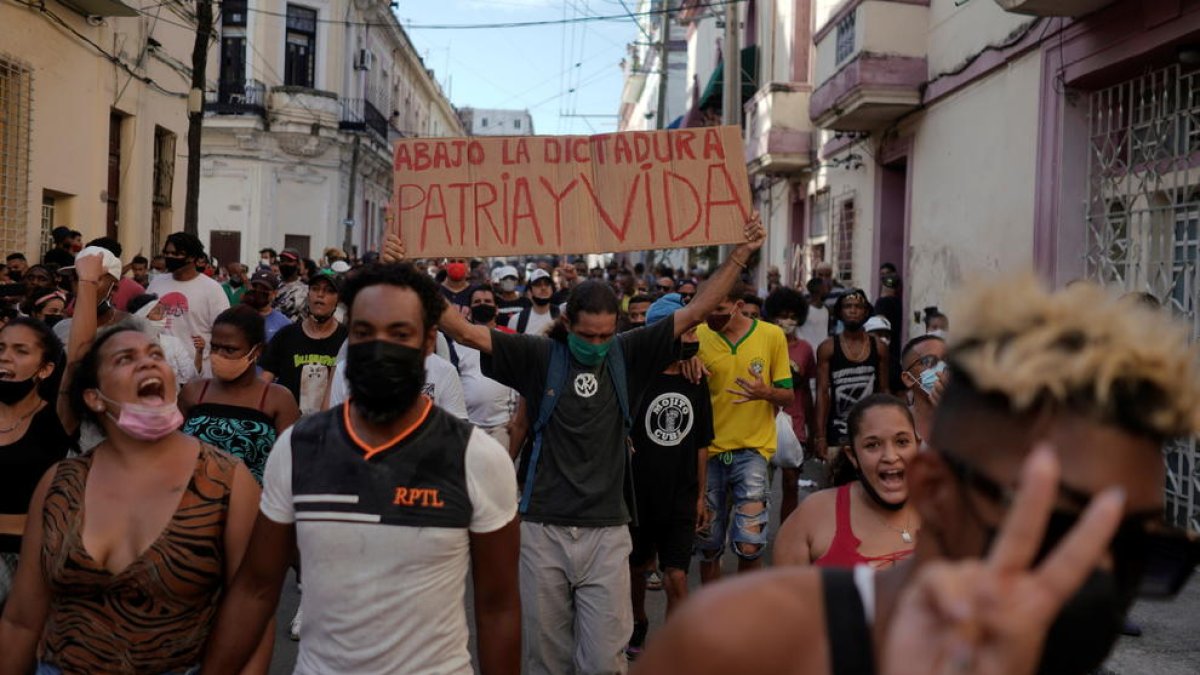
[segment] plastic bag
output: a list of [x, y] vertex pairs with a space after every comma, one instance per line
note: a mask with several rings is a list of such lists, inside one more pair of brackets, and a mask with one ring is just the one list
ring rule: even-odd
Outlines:
[[804, 449], [793, 429], [791, 416], [785, 412], [780, 412], [776, 417], [777, 449], [771, 461], [774, 466], [788, 469], [800, 468], [804, 459]]

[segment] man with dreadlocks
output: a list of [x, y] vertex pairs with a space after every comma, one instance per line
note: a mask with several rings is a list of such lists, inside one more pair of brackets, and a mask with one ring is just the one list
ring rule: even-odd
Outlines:
[[1136, 595], [1176, 595], [1200, 558], [1195, 541], [1163, 524], [1164, 441], [1200, 433], [1200, 350], [1187, 342], [1186, 331], [1163, 315], [1085, 284], [1051, 295], [1029, 280], [980, 287], [961, 302], [948, 360], [951, 375], [935, 418], [928, 451], [917, 454], [907, 470], [910, 498], [922, 522], [913, 557], [885, 571], [779, 568], [703, 590], [680, 609], [637, 663], [647, 673], [701, 675], [726, 672], [881, 673], [904, 675], [947, 672], [1082, 675], [1102, 664]]

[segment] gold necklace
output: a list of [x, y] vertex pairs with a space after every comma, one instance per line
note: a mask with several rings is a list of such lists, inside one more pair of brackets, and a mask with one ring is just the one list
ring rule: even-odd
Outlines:
[[857, 363], [859, 363], [866, 359], [870, 351], [870, 342], [871, 338], [868, 334], [866, 345], [857, 356], [852, 356], [848, 348], [848, 342], [843, 334], [841, 337], [843, 345], [843, 350], [848, 360]]
[[898, 529], [892, 526], [871, 508], [872, 513], [884, 527], [900, 535], [902, 541], [906, 544], [913, 544], [914, 538], [910, 531], [909, 527], [911, 523], [911, 518], [906, 519], [905, 527]]

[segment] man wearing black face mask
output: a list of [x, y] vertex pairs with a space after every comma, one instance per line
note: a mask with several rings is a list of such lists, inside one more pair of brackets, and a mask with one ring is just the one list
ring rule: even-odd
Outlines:
[[298, 661], [306, 671], [380, 675], [401, 672], [473, 673], [464, 598], [468, 565], [473, 581], [479, 672], [491, 675], [515, 675], [520, 672], [520, 607], [517, 572], [519, 547], [515, 472], [506, 450], [483, 432], [447, 414], [422, 395], [424, 359], [438, 330], [434, 320], [447, 306], [432, 279], [408, 265], [369, 266], [351, 278], [346, 290], [351, 330], [347, 366], [351, 399], [342, 405], [304, 419], [282, 435], [270, 455], [264, 475], [264, 496], [250, 547], [225, 597], [203, 663], [203, 675], [240, 672], [274, 611], [295, 547], [304, 570], [303, 625]]
[[888, 393], [888, 348], [877, 338], [867, 334], [863, 327], [873, 311], [862, 289], [850, 289], [839, 296], [834, 306], [834, 316], [842, 322], [843, 333], [828, 338], [817, 347], [816, 424], [818, 434], [813, 443], [817, 457], [826, 459], [828, 446], [841, 447], [847, 443], [847, 416], [856, 403], [877, 392]]
[[274, 308], [272, 304], [280, 284], [278, 277], [266, 269], [261, 269], [252, 276], [248, 285], [241, 297], [240, 301], [255, 310], [264, 318], [265, 332], [265, 339], [268, 344], [278, 331], [292, 323], [285, 315]]
[[509, 327], [518, 333], [540, 335], [559, 317], [559, 308], [553, 301], [555, 296], [553, 279], [547, 271], [539, 268], [534, 270], [529, 278], [528, 295], [532, 305], [525, 308], [509, 322]]
[[274, 307], [280, 311], [292, 321], [299, 321], [303, 316], [307, 308], [306, 303], [309, 288], [301, 278], [301, 259], [297, 250], [290, 248], [285, 248], [279, 255], [278, 260], [281, 283], [274, 301]]
[[[877, 575], [865, 569], [852, 573], [773, 570], [735, 589], [718, 587], [693, 599], [643, 656], [648, 673], [703, 675], [731, 672], [845, 672], [902, 675], [955, 672], [974, 673], [1085, 675], [1099, 667], [1116, 641], [1122, 619], [1135, 595], [1172, 596], [1187, 582], [1200, 553], [1194, 540], [1163, 523], [1164, 441], [1200, 434], [1200, 361], [1183, 325], [1083, 284], [1051, 295], [1027, 279], [991, 284], [962, 298], [955, 342], [948, 355], [951, 374], [935, 418], [929, 451], [919, 453], [907, 470], [910, 498], [923, 520], [913, 558]], [[718, 611], [723, 618], [720, 635], [703, 627]]]
[[171, 274], [155, 276], [146, 291], [158, 296], [166, 312], [165, 332], [174, 336], [186, 344], [193, 344], [204, 351], [206, 361], [213, 322], [220, 313], [229, 308], [229, 300], [218, 282], [198, 272], [196, 262], [204, 253], [204, 246], [196, 236], [182, 232], [176, 232], [168, 236], [163, 251], [166, 268]]

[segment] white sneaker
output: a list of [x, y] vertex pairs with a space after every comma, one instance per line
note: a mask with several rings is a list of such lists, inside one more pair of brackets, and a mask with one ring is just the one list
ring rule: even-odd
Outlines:
[[290, 639], [294, 641], [299, 641], [303, 618], [303, 612], [302, 608], [299, 608], [293, 618], [291, 622], [289, 634]]

